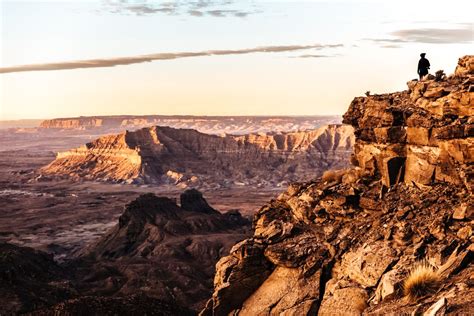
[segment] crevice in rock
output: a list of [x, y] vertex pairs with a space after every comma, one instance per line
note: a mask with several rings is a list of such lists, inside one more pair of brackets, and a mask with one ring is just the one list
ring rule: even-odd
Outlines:
[[285, 296], [281, 296], [278, 300], [269, 306], [269, 310], [268, 314], [270, 315], [272, 314], [272, 310], [276, 307], [283, 298]]
[[312, 311], [308, 314], [314, 315], [318, 315], [319, 309], [322, 303], [324, 296], [326, 287], [326, 283], [331, 279], [332, 273], [332, 269], [335, 263], [335, 260], [331, 260], [327, 265], [323, 265], [321, 270], [319, 290], [319, 295], [318, 302], [312, 306]]
[[389, 175], [389, 182], [390, 186], [397, 184], [401, 181], [403, 181], [403, 179], [405, 171], [405, 164], [406, 158], [404, 157], [395, 157], [387, 161], [387, 167]]

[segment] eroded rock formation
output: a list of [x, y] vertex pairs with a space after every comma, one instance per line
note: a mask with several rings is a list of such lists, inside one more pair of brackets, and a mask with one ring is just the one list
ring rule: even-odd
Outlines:
[[239, 211], [231, 211], [222, 214], [210, 206], [199, 191], [189, 190], [181, 193], [179, 207], [175, 200], [149, 193], [142, 195], [127, 205], [116, 226], [97, 241], [80, 250], [73, 258], [67, 258], [61, 265], [54, 261], [51, 255], [29, 248], [0, 243], [0, 315], [30, 312], [34, 315], [93, 314], [114, 315], [118, 314], [151, 315], [194, 315], [196, 310], [202, 309], [212, 292], [212, 278], [217, 260], [228, 252], [232, 245], [250, 236], [250, 221], [240, 215]]
[[[474, 295], [472, 274], [474, 204], [472, 198], [474, 147], [473, 128], [474, 94], [471, 87], [474, 82], [474, 56], [467, 56], [460, 59], [455, 75], [441, 81], [408, 82], [409, 90], [404, 92], [355, 98], [344, 117], [344, 122], [354, 126], [356, 138], [352, 169], [328, 172], [323, 177], [309, 182], [291, 185], [287, 191], [260, 209], [253, 219], [254, 235], [234, 246], [229, 255], [218, 262], [214, 283], [214, 293], [201, 315], [382, 315], [420, 314], [429, 309], [450, 314], [470, 314], [474, 309]], [[416, 302], [409, 302], [403, 298], [402, 284], [414, 262], [427, 259], [441, 277], [441, 283], [435, 294], [424, 296]]]
[[221, 136], [204, 134], [193, 130], [157, 126], [136, 131], [102, 137], [79, 148], [58, 154], [56, 160], [41, 170], [42, 174], [96, 180], [133, 183], [173, 184], [198, 186], [215, 184], [219, 186], [254, 184], [271, 185], [306, 178], [308, 174], [316, 175], [329, 168], [346, 166], [354, 140], [351, 126], [333, 125], [310, 131], [286, 133], [232, 135]]
[[144, 194], [127, 205], [116, 226], [98, 241], [81, 251], [77, 263], [72, 265], [76, 267], [81, 292], [90, 296], [101, 295], [132, 295], [140, 293], [169, 302], [174, 302], [192, 309], [201, 308], [210, 294], [212, 287], [212, 278], [215, 264], [219, 258], [229, 251], [233, 244], [249, 236], [250, 230], [250, 221], [242, 217], [238, 212], [221, 213], [210, 207], [199, 191], [189, 190], [181, 194], [179, 206], [171, 199], [150, 194]]

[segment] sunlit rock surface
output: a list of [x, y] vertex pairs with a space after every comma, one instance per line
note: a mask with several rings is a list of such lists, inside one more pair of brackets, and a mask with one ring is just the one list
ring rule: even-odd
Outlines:
[[214, 185], [218, 187], [237, 185], [281, 185], [297, 179], [305, 179], [321, 173], [327, 169], [347, 166], [354, 142], [353, 130], [351, 126], [331, 125], [314, 130], [298, 132], [217, 136], [201, 133], [195, 130], [156, 126], [135, 131], [101, 137], [94, 141], [76, 149], [58, 153], [56, 160], [41, 170], [43, 175], [69, 177], [80, 179], [128, 183], [169, 184], [197, 187]]
[[[470, 314], [474, 311], [472, 226], [474, 219], [474, 206], [472, 198], [474, 146], [473, 130], [474, 92], [472, 92], [474, 55], [460, 58], [455, 74], [444, 80], [412, 81], [408, 83], [409, 91], [355, 98], [344, 116], [344, 123], [354, 126], [356, 139], [351, 169], [327, 172], [323, 177], [308, 182], [290, 185], [287, 191], [261, 208], [254, 218], [254, 236], [234, 246], [229, 255], [218, 262], [214, 283], [215, 291], [201, 315], [382, 315], [421, 314], [429, 309], [455, 315]], [[434, 266], [442, 281], [437, 292], [411, 304], [403, 298], [402, 284], [414, 263], [425, 259]]]

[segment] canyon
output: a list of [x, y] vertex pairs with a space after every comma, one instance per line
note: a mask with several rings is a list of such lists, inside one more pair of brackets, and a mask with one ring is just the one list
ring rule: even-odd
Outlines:
[[[409, 81], [405, 91], [354, 98], [343, 118], [344, 125], [331, 124], [298, 131], [262, 131], [239, 134], [206, 133], [201, 130], [156, 125], [107, 135], [98, 134], [84, 145], [83, 138], [75, 138], [76, 150], [57, 143], [54, 148], [63, 148], [56, 156], [33, 145], [26, 149], [1, 152], [0, 200], [5, 204], [0, 223], [0, 310], [4, 313], [29, 313], [36, 315], [74, 314], [78, 313], [172, 315], [389, 315], [470, 315], [474, 309], [473, 248], [474, 203], [472, 199], [474, 170], [474, 55], [460, 57], [454, 74]], [[406, 294], [407, 280], [421, 262], [437, 277], [432, 290], [413, 298]], [[56, 133], [96, 133], [101, 126], [82, 128], [75, 125], [49, 122], [40, 129]]]
[[[220, 129], [228, 124], [231, 118], [219, 118], [210, 123], [204, 118], [184, 119], [176, 116], [174, 123], [177, 127], [155, 126], [129, 131], [120, 126], [74, 127], [31, 126], [11, 127], [0, 131], [0, 140], [4, 146], [0, 152], [0, 200], [3, 206], [0, 222], [1, 258], [6, 274], [2, 276], [2, 313], [32, 312], [37, 315], [51, 315], [57, 313], [87, 313], [101, 310], [104, 314], [133, 312], [140, 314], [192, 314], [201, 309], [212, 292], [212, 278], [216, 261], [228, 252], [233, 244], [251, 235], [250, 219], [261, 204], [273, 197], [296, 175], [287, 174], [284, 168], [293, 168], [300, 176], [313, 177], [331, 165], [346, 166], [354, 139], [351, 128], [338, 125], [319, 126], [320, 122], [331, 123], [332, 119], [316, 117], [310, 130], [293, 132], [283, 129], [300, 127], [309, 118], [267, 118], [268, 123], [248, 118], [232, 127], [241, 131], [280, 128], [284, 131], [263, 132], [235, 135], [223, 134]], [[115, 177], [124, 174], [116, 171], [133, 167], [133, 158], [140, 162], [138, 177]], [[209, 125], [210, 134], [183, 127]], [[199, 192], [185, 189], [200, 188], [213, 207], [209, 206]], [[321, 156], [314, 164], [304, 155]], [[262, 172], [259, 168], [275, 170], [274, 174]], [[102, 174], [94, 172], [104, 166]], [[276, 165], [269, 167], [265, 164], [270, 161]], [[154, 168], [150, 169], [143, 162], [151, 164]]]
[[[3, 209], [0, 219], [0, 241], [34, 248], [52, 254], [56, 260], [63, 260], [99, 238], [114, 226], [121, 213], [123, 206], [143, 194], [150, 193], [177, 199], [186, 188], [199, 188], [214, 207], [223, 212], [237, 210], [247, 217], [253, 216], [259, 206], [269, 199], [275, 197], [294, 175], [282, 172], [286, 166], [307, 177], [313, 177], [315, 172], [321, 173], [330, 166], [324, 164], [347, 165], [350, 149], [344, 150], [344, 141], [353, 142], [353, 135], [341, 134], [341, 142], [334, 137], [344, 128], [335, 127], [327, 129], [317, 125], [341, 120], [333, 117], [252, 117], [186, 117], [175, 116], [167, 118], [179, 127], [209, 125], [210, 135], [193, 130], [168, 127], [148, 127], [134, 132], [121, 129], [93, 127], [63, 128], [24, 126], [25, 122], [19, 122], [19, 127], [13, 127], [16, 122], [8, 122], [9, 128], [0, 130], [0, 199]], [[155, 165], [167, 167], [164, 174], [151, 173], [148, 177], [148, 168], [136, 179], [128, 178], [117, 180], [107, 179], [91, 172], [88, 178], [86, 171], [95, 171], [99, 167], [105, 167], [102, 171], [113, 176], [117, 166], [128, 168], [134, 165], [116, 148], [105, 148], [111, 146], [124, 146], [124, 152], [140, 156], [140, 148], [162, 147], [155, 157], [143, 157]], [[288, 141], [300, 142], [308, 148], [309, 135], [316, 135], [322, 146], [311, 149], [313, 154], [322, 156], [321, 161], [313, 163], [295, 148], [297, 159], [272, 157], [281, 153], [285, 157], [292, 155], [285, 147], [272, 151], [269, 146], [275, 146], [275, 139], [287, 134]], [[276, 127], [277, 122], [282, 129], [309, 124], [315, 131], [258, 133], [250, 136], [240, 135], [218, 135], [221, 127], [234, 122], [238, 128], [243, 127], [255, 130]], [[233, 145], [232, 150], [239, 150], [248, 154], [248, 150], [240, 148], [235, 143], [243, 142], [258, 149], [252, 155], [256, 159], [247, 165], [229, 153], [212, 148], [217, 142], [222, 146]], [[88, 142], [96, 144], [94, 154], [83, 156], [73, 154], [74, 159], [63, 165], [64, 160], [56, 159], [57, 152], [76, 152], [70, 149]], [[116, 143], [111, 142], [109, 132], [136, 136], [134, 144]], [[145, 136], [149, 135], [158, 130], [166, 145], [149, 144]], [[273, 173], [263, 174], [259, 168], [270, 160], [281, 167]], [[52, 164], [68, 173], [44, 174], [44, 167]], [[199, 148], [192, 148], [192, 142], [199, 142]], [[173, 159], [173, 150], [177, 151], [178, 159]], [[261, 147], [257, 142], [262, 140], [267, 140]], [[204, 157], [214, 157], [214, 161], [208, 161]], [[316, 169], [304, 170], [310, 166], [315, 165]], [[325, 149], [329, 151], [318, 153], [318, 149]], [[150, 175], [153, 181], [145, 182]], [[336, 147], [333, 151], [331, 146], [333, 141]], [[244, 140], [250, 137], [252, 142]], [[301, 166], [294, 166], [302, 162]]]

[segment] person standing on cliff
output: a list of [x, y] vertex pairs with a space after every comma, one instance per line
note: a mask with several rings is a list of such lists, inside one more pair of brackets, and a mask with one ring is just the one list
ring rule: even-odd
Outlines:
[[430, 67], [430, 65], [429, 60], [425, 58], [426, 54], [427, 53], [421, 53], [420, 56], [421, 57], [418, 64], [418, 74], [421, 81], [424, 76], [428, 75], [428, 71]]

